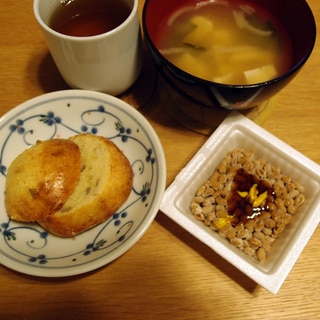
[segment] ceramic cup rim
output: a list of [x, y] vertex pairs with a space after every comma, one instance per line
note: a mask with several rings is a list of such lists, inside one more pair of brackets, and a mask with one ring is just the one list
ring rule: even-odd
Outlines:
[[[43, 1], [49, 1], [47, 0], [34, 0], [33, 5], [33, 9], [34, 15], [41, 27], [49, 33], [65, 40], [71, 40], [77, 42], [87, 42], [99, 40], [111, 37], [115, 34], [119, 33], [122, 30], [127, 28], [127, 26], [135, 20], [135, 17], [138, 11], [138, 0], [132, 0], [132, 5], [130, 13], [126, 19], [119, 25], [115, 28], [109, 31], [99, 34], [91, 36], [73, 36], [64, 34], [56, 31], [49, 26], [44, 20], [40, 13], [40, 6]], [[49, 13], [51, 14], [58, 5], [57, 4], [53, 10]]]

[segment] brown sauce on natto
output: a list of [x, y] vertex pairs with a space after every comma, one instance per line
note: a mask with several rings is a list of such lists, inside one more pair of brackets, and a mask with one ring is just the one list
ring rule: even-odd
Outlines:
[[[235, 217], [234, 221], [241, 222], [245, 222], [249, 220], [259, 216], [263, 211], [269, 211], [269, 204], [274, 202], [274, 191], [267, 180], [261, 179], [256, 175], [253, 175], [247, 172], [243, 169], [239, 169], [235, 174], [231, 190], [227, 200], [227, 206], [228, 214]], [[244, 198], [239, 195], [238, 192], [249, 192], [250, 188], [255, 184], [257, 184], [258, 195], [263, 193], [263, 192], [267, 191], [267, 197], [262, 206], [254, 207], [247, 198]]]

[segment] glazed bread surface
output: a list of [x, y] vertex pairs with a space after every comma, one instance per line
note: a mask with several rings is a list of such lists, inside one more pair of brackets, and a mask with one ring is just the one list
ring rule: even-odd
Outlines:
[[26, 222], [33, 222], [45, 219], [47, 216], [60, 209], [74, 190], [79, 178], [81, 166], [81, 157], [78, 145], [67, 139], [51, 139], [53, 140], [40, 141], [17, 156], [10, 165], [7, 172], [6, 185], [5, 204], [8, 215], [11, 219]]

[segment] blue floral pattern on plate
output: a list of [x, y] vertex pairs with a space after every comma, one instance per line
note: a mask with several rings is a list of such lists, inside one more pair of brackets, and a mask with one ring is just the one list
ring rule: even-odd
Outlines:
[[[160, 141], [148, 121], [135, 109], [118, 99], [101, 93], [81, 90], [67, 90], [44, 95], [28, 101], [7, 113], [0, 121], [0, 210], [0, 263], [21, 272], [34, 275], [53, 277], [80, 274], [100, 267], [112, 261], [121, 255], [134, 245], [147, 229], [153, 220], [159, 208], [165, 185], [165, 161]], [[134, 178], [131, 194], [125, 204], [106, 222], [74, 238], [65, 239], [57, 237], [47, 232], [36, 224], [18, 223], [10, 220], [6, 213], [4, 203], [6, 171], [11, 162], [17, 155], [37, 141], [55, 138], [64, 138], [84, 132], [103, 136], [109, 138], [122, 150], [129, 160], [133, 168]]]

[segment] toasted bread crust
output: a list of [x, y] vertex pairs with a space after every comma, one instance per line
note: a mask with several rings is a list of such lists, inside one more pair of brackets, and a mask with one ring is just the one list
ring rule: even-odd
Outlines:
[[45, 229], [54, 234], [65, 237], [70, 237], [81, 233], [107, 220], [111, 215], [115, 213], [126, 200], [131, 192], [132, 186], [133, 174], [131, 166], [128, 160], [115, 144], [108, 139], [88, 134], [81, 134], [70, 138], [75, 143], [78, 145], [81, 153], [81, 164], [82, 170], [77, 184], [74, 191], [61, 209], [47, 216], [44, 220], [38, 221]]

